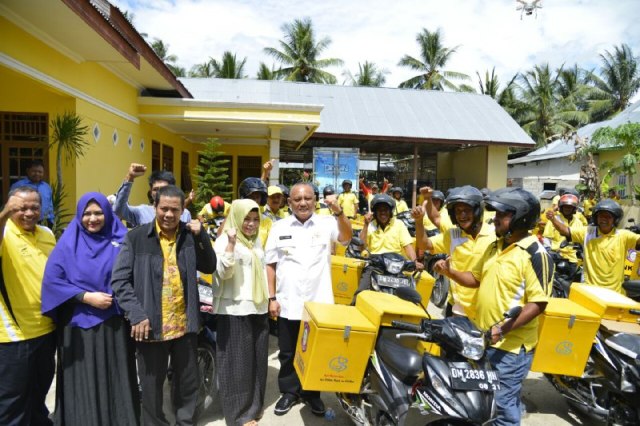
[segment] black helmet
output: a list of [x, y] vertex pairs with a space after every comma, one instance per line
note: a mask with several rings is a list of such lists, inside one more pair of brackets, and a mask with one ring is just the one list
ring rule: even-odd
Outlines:
[[484, 207], [483, 199], [484, 199], [483, 195], [479, 189], [469, 185], [465, 185], [465, 186], [454, 188], [449, 191], [449, 195], [446, 199], [446, 204], [450, 219], [454, 225], [458, 225], [455, 215], [455, 205], [459, 203], [469, 205], [473, 210], [473, 225], [475, 225], [481, 221]]
[[403, 194], [403, 189], [400, 187], [399, 187], [395, 186], [397, 187], [393, 187], [388, 191], [393, 195], [394, 192], [400, 192], [400, 195], [402, 198]]
[[331, 195], [335, 194], [335, 190], [333, 186], [332, 185], [328, 185], [324, 187], [323, 192], [323, 197], [328, 197], [326, 196]]
[[286, 185], [280, 184], [275, 185], [277, 186], [281, 189], [283, 194], [285, 197], [289, 197], [290, 193], [289, 189]]
[[488, 196], [486, 202], [488, 210], [503, 212], [512, 212], [513, 216], [511, 220], [509, 231], [512, 232], [516, 230], [529, 230], [535, 228], [540, 216], [540, 204], [537, 198], [530, 192], [521, 188], [513, 187], [508, 187], [497, 190]]
[[439, 190], [433, 190], [432, 195], [432, 200], [435, 199], [440, 200], [443, 204], [444, 206], [445, 200], [445, 196], [443, 192]]
[[265, 205], [267, 201], [267, 186], [260, 178], [250, 177], [243, 180], [240, 184], [238, 190], [239, 198], [244, 199], [248, 198], [252, 193], [257, 192], [261, 193], [260, 203], [261, 207]]
[[604, 199], [599, 202], [595, 206], [592, 211], [592, 224], [597, 226], [597, 214], [604, 211], [611, 213], [614, 217], [614, 226], [618, 227], [617, 226], [624, 214], [622, 209], [620, 205], [615, 201], [611, 199]]
[[483, 198], [485, 201], [489, 195], [490, 195], [492, 191], [490, 189], [485, 187], [485, 188], [480, 189], [481, 194], [482, 192]]
[[351, 180], [350, 180], [347, 179], [342, 181], [341, 185], [343, 188], [345, 184], [347, 184], [353, 186]]
[[372, 199], [370, 205], [371, 210], [374, 214], [377, 207], [381, 204], [386, 204], [390, 209], [392, 211], [395, 209], [396, 203], [394, 199], [390, 196], [386, 194], [376, 194]]
[[313, 187], [313, 191], [317, 202], [319, 199], [319, 187], [316, 185], [312, 183], [309, 184]]

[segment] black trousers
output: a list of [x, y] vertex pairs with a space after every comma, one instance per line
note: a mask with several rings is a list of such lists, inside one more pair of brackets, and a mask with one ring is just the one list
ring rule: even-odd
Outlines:
[[199, 373], [197, 363], [197, 334], [189, 333], [177, 339], [160, 342], [136, 342], [136, 354], [138, 365], [138, 372], [142, 393], [142, 424], [151, 426], [162, 425], [169, 425], [163, 412], [163, 385], [167, 374], [169, 358], [172, 366], [171, 396], [177, 425], [194, 425], [199, 385]]
[[55, 369], [55, 352], [56, 348], [55, 331], [40, 337], [17, 342], [0, 343], [0, 425], [32, 426], [53, 425], [52, 421], [48, 419], [49, 412], [45, 404], [46, 396], [53, 380]]
[[290, 320], [279, 316], [278, 321], [278, 333], [279, 353], [278, 358], [280, 362], [280, 369], [278, 379], [279, 389], [281, 393], [289, 393], [307, 399], [313, 398], [321, 396], [319, 391], [304, 391], [302, 387], [294, 367], [294, 359], [297, 340], [301, 322], [300, 320]]

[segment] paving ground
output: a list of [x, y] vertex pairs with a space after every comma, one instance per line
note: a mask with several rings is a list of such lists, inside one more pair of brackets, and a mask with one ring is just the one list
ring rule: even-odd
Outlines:
[[[523, 420], [523, 425], [542, 426], [586, 425], [591, 426], [598, 426], [591, 420], [583, 419], [572, 413], [564, 400], [560, 395], [540, 373], [530, 373], [525, 381], [523, 389], [523, 395], [527, 408], [527, 414]], [[278, 350], [276, 337], [270, 338], [268, 379], [265, 403], [265, 414], [260, 424], [270, 426], [295, 426], [300, 425], [317, 426], [329, 423], [338, 426], [346, 426], [352, 424], [346, 414], [342, 412], [334, 393], [323, 393], [322, 397], [327, 407], [332, 409], [335, 413], [335, 419], [331, 421], [321, 417], [317, 417], [312, 414], [309, 408], [301, 404], [294, 406], [288, 414], [280, 417], [273, 414], [273, 410], [280, 395], [278, 391], [277, 378], [279, 363], [277, 357]], [[216, 402], [204, 415], [199, 424], [209, 426], [221, 426], [225, 425], [220, 405]], [[47, 399], [47, 405], [53, 411], [55, 387], [52, 387]], [[433, 315], [437, 315], [436, 311], [431, 304], [428, 309]], [[164, 403], [168, 408], [169, 402], [166, 398]], [[168, 393], [165, 385], [165, 395]]]

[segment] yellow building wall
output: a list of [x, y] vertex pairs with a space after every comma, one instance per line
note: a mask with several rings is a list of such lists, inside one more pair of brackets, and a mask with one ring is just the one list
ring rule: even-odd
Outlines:
[[471, 185], [480, 188], [488, 187], [493, 190], [506, 186], [507, 172], [507, 160], [508, 148], [501, 146], [481, 146], [454, 152], [443, 152], [437, 154], [437, 171], [436, 175], [438, 180], [450, 179], [454, 179], [456, 186]]
[[505, 187], [507, 182], [507, 169], [508, 147], [504, 146], [488, 146], [486, 168], [487, 171], [486, 182], [483, 186], [479, 186], [479, 188], [486, 187], [492, 190], [496, 190]]

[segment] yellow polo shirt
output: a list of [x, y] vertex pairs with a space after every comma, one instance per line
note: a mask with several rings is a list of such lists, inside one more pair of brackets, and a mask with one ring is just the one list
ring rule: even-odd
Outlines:
[[222, 214], [213, 211], [212, 207], [209, 203], [205, 204], [198, 214], [199, 217], [202, 217], [203, 220], [206, 221], [213, 219], [219, 216], [227, 217], [231, 206], [231, 204], [224, 201], [224, 210]]
[[433, 224], [426, 214], [423, 219], [423, 224], [426, 230], [440, 229], [438, 230], [443, 233], [446, 231], [455, 227], [452, 222], [446, 208], [441, 208], [439, 212], [440, 216], [440, 227], [438, 228]]
[[[560, 244], [567, 239], [555, 228], [555, 227], [551, 221], [548, 221], [545, 226], [543, 237], [548, 238], [551, 243], [551, 249], [558, 252], [562, 257], [573, 263], [578, 263], [575, 249], [569, 245], [563, 248], [560, 248]], [[561, 213], [557, 212], [556, 215], [564, 225], [568, 226], [572, 229], [582, 228], [585, 226], [582, 221], [578, 216], [574, 215], [571, 221], [568, 221]]]
[[[513, 307], [535, 302], [547, 302], [551, 293], [554, 268], [551, 258], [535, 236], [530, 235], [518, 242], [502, 248], [503, 239], [489, 245], [481, 261], [475, 264], [471, 272], [480, 283], [477, 294], [476, 313], [475, 323], [482, 330], [489, 330], [492, 325], [503, 319], [503, 313]], [[523, 345], [528, 352], [536, 346], [538, 339], [538, 319], [537, 317], [526, 324], [506, 334], [504, 339], [493, 346], [508, 352], [518, 353]]]
[[[478, 235], [474, 238], [459, 227], [452, 228], [445, 232], [437, 235], [430, 239], [433, 245], [433, 249], [430, 253], [437, 254], [441, 253], [448, 254], [451, 258], [451, 264], [452, 268], [458, 271], [472, 271], [477, 262], [481, 260], [489, 245], [496, 242], [496, 236], [492, 227], [485, 223], [483, 223]], [[474, 319], [476, 315], [476, 311], [475, 306], [477, 294], [477, 289], [462, 286], [450, 279], [450, 294], [453, 303], [459, 303], [464, 309], [466, 314], [470, 319]]]
[[393, 252], [405, 255], [404, 247], [413, 243], [413, 239], [406, 227], [401, 221], [392, 218], [383, 231], [377, 224], [375, 220], [368, 225], [367, 242], [367, 248], [371, 254], [377, 254]]
[[357, 213], [358, 196], [353, 192], [344, 192], [338, 195], [338, 199], [337, 200], [344, 213], [348, 217], [355, 217]]
[[394, 199], [396, 203], [396, 206], [394, 210], [394, 215], [396, 215], [398, 214], [409, 210], [407, 203], [402, 199], [400, 200], [396, 200]]
[[262, 216], [260, 221], [259, 234], [258, 234], [262, 244], [262, 247], [265, 247], [268, 236], [272, 226], [273, 222], [269, 217]]
[[163, 267], [162, 300], [161, 299], [162, 313], [162, 340], [171, 340], [181, 337], [186, 333], [187, 321], [183, 287], [177, 263], [176, 245], [177, 237], [177, 232], [173, 237], [169, 237], [163, 234], [156, 220], [156, 228], [159, 238], [164, 260]]
[[634, 249], [640, 236], [630, 231], [615, 229], [608, 234], [601, 234], [595, 226], [576, 228], [570, 228], [572, 242], [582, 243], [584, 250], [584, 283], [605, 287], [623, 294], [622, 283], [624, 279], [624, 270], [626, 254], [630, 249]]
[[592, 214], [592, 211], [596, 204], [596, 200], [586, 199], [583, 202], [584, 215], [589, 218]]
[[[25, 232], [9, 219], [5, 225], [3, 241], [0, 248], [3, 278], [9, 303], [0, 295], [0, 343], [20, 341], [31, 339], [44, 335], [54, 330], [55, 326], [50, 318], [41, 314], [41, 290], [43, 274], [48, 257], [56, 243], [55, 237], [49, 229], [45, 227], [37, 226], [35, 232]], [[9, 311], [9, 304], [14, 315]]]

